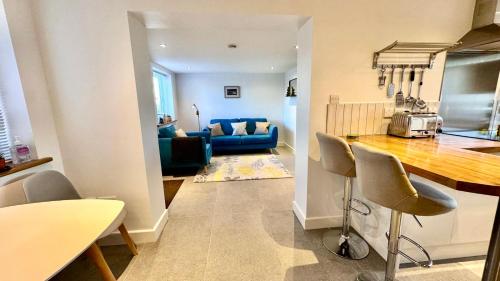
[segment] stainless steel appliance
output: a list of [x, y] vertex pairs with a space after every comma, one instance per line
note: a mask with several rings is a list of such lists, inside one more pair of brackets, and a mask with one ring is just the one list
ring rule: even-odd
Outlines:
[[436, 132], [437, 125], [438, 119], [438, 115], [434, 113], [413, 113], [406, 111], [404, 112], [397, 112], [392, 115], [391, 122], [388, 128], [388, 134], [391, 135], [408, 138], [425, 137], [430, 137], [435, 136]]
[[498, 87], [500, 68], [500, 17], [496, 16], [500, 11], [500, 0], [476, 0], [472, 26], [472, 30], [467, 33], [459, 40], [460, 44], [448, 50], [441, 91], [441, 100], [439, 113], [444, 119], [443, 133], [479, 138], [499, 140], [488, 136], [496, 135], [497, 126], [500, 122], [500, 113]]
[[500, 19], [497, 15], [500, 11], [500, 0], [476, 0], [472, 24], [472, 29], [461, 38], [458, 41], [462, 43], [450, 49], [451, 52], [472, 53], [492, 53], [500, 51]]

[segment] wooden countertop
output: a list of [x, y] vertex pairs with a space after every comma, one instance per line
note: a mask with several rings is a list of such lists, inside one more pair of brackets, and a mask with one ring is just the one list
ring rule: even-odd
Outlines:
[[500, 196], [500, 157], [482, 152], [500, 152], [500, 142], [445, 135], [440, 135], [435, 138], [409, 139], [385, 135], [373, 135], [371, 136], [361, 136], [356, 140], [347, 140], [351, 143], [357, 141], [391, 153], [399, 158], [407, 172], [418, 175], [451, 188], [462, 191], [496, 196]]

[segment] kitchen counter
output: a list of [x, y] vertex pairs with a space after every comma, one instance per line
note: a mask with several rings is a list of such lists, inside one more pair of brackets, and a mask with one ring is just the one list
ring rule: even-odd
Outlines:
[[460, 130], [462, 131], [444, 131], [443, 134], [472, 138], [483, 139], [487, 140], [500, 141], [500, 137], [497, 133], [497, 131], [477, 131], [479, 130], [473, 131], [466, 131]]
[[[493, 245], [498, 241], [497, 236], [491, 236], [494, 221], [500, 194], [500, 157], [489, 153], [500, 152], [500, 142], [441, 134], [433, 138], [408, 139], [385, 135], [362, 136], [355, 140], [347, 140], [351, 143], [358, 141], [365, 144], [391, 153], [398, 157], [411, 178], [423, 182], [447, 193], [458, 201], [458, 208], [443, 215], [419, 218], [425, 228], [420, 228], [411, 217], [403, 216], [402, 233], [418, 242], [425, 247], [434, 259], [448, 259], [486, 255], [490, 240], [494, 241]], [[375, 250], [383, 256], [386, 252], [387, 244], [385, 233], [389, 227], [390, 211], [366, 200], [355, 183], [353, 196], [367, 203], [372, 209], [372, 215], [366, 217], [358, 216], [353, 216], [352, 225]], [[402, 243], [400, 248], [411, 256], [422, 257], [418, 249], [407, 244]], [[496, 254], [488, 253], [490, 259]], [[403, 258], [403, 263], [409, 262]], [[496, 246], [489, 246], [494, 250]]]
[[347, 140], [351, 143], [357, 141], [394, 154], [399, 158], [407, 172], [420, 176], [453, 189], [487, 195], [500, 196], [500, 157], [487, 153], [500, 152], [500, 142], [447, 135], [439, 135], [435, 138], [408, 139], [386, 135], [373, 135], [371, 136], [362, 136], [355, 140]]

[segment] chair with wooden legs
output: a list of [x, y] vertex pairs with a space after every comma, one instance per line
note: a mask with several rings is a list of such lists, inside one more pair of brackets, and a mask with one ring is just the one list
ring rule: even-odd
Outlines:
[[[320, 145], [321, 161], [323, 169], [331, 173], [345, 177], [344, 178], [343, 219], [342, 230], [329, 230], [323, 234], [323, 245], [331, 252], [341, 257], [352, 260], [357, 260], [365, 258], [369, 253], [369, 247], [365, 240], [355, 233], [350, 231], [351, 214], [351, 210], [363, 215], [368, 215], [372, 212], [369, 207], [361, 201], [352, 198], [352, 178], [356, 176], [355, 163], [354, 157], [349, 146], [346, 141], [339, 137], [327, 135], [319, 132], [316, 135]], [[359, 204], [363, 205], [368, 211], [362, 212], [356, 209], [352, 206], [352, 201], [356, 201]]]
[[[388, 248], [387, 261], [384, 275], [373, 272], [362, 272], [357, 277], [356, 281], [394, 281], [397, 270], [399, 266], [397, 256], [400, 254], [417, 265], [424, 267], [429, 267], [433, 264], [430, 257], [423, 247], [411, 239], [401, 234], [401, 222], [403, 213], [415, 216], [434, 216], [449, 212], [457, 207], [457, 203], [455, 199], [443, 192], [433, 187], [417, 181], [410, 180], [398, 158], [391, 154], [357, 142], [352, 144], [352, 150], [356, 159], [356, 174], [362, 193], [366, 199], [391, 210], [390, 228], [388, 235]], [[421, 263], [399, 250], [399, 239], [404, 239], [419, 248], [427, 257], [427, 262]]]
[[[23, 180], [23, 187], [28, 203], [65, 200], [82, 199], [68, 178], [59, 172], [53, 170], [49, 170], [31, 175]], [[99, 238], [106, 237], [114, 231], [118, 229], [127, 245], [133, 255], [137, 255], [138, 253], [136, 245], [130, 236], [123, 222], [123, 221], [126, 216], [126, 211], [124, 208], [117, 218], [104, 232]], [[102, 254], [98, 246], [95, 243], [85, 252], [96, 264], [104, 275], [113, 275], [105, 263], [104, 264], [106, 268], [104, 268], [101, 262], [103, 259]]]

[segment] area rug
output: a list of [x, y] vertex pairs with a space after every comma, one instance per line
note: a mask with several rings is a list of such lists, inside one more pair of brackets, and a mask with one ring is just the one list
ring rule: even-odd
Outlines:
[[223, 156], [213, 157], [206, 173], [202, 171], [194, 178], [194, 183], [231, 181], [254, 180], [267, 179], [286, 178], [293, 177], [284, 166], [282, 162], [274, 155], [240, 155], [238, 156]]

